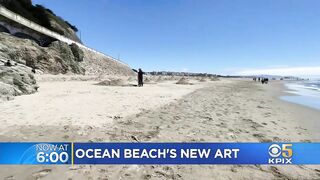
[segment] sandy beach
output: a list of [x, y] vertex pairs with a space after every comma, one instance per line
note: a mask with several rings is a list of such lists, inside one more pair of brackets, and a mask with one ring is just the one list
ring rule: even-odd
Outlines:
[[[0, 103], [0, 141], [65, 141], [88, 142], [248, 142], [320, 142], [320, 135], [317, 130], [320, 111], [279, 100], [284, 88], [283, 84], [278, 81], [272, 81], [267, 85], [263, 85], [248, 79], [225, 79], [221, 78], [220, 81], [211, 81], [201, 82], [193, 80], [193, 85], [183, 85], [175, 84], [176, 81], [167, 81], [147, 84], [142, 87], [97, 86], [95, 81], [91, 79], [83, 81], [69, 80], [65, 81], [53, 80], [47, 80], [39, 81], [39, 92], [31, 95], [20, 96], [11, 101]], [[0, 179], [235, 179], [320, 179], [320, 166], [275, 166], [253, 165], [248, 166], [238, 165], [208, 165], [202, 166], [198, 165], [188, 166], [161, 165], [91, 166], [1, 166], [0, 173]]]
[[204, 1], [147, 1], [94, 1], [0, 0], [0, 143], [0, 180], [150, 180], [175, 179], [188, 180], [227, 179], [254, 180], [293, 179], [320, 180], [320, 35], [320, 1], [267, 0], [263, 1], [228, 1], [224, 0]]

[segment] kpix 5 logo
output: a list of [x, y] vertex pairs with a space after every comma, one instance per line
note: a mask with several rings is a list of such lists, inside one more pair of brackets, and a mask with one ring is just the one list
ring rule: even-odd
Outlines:
[[268, 160], [268, 163], [271, 164], [292, 164], [292, 157], [293, 155], [292, 144], [283, 144], [279, 145], [277, 144], [274, 144], [270, 145], [268, 150], [270, 157]]

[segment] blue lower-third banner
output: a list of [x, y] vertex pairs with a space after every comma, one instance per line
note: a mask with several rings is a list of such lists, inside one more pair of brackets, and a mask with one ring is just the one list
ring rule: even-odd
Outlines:
[[0, 164], [80, 164], [320, 164], [320, 143], [83, 143], [61, 142], [29, 142], [27, 143], [22, 142], [18, 143], [0, 143]]

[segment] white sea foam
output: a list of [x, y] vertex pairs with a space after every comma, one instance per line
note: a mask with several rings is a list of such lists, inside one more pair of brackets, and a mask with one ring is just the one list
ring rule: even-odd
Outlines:
[[320, 81], [318, 80], [314, 80], [310, 81], [306, 81], [292, 82], [286, 84], [287, 89], [289, 90], [285, 91], [298, 96], [284, 96], [280, 98], [282, 99], [291, 102], [295, 103], [314, 108], [320, 110]]

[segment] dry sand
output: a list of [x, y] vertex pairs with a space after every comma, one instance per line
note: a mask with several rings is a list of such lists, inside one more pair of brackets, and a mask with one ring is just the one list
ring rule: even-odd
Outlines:
[[40, 87], [38, 93], [30, 95], [16, 97], [15, 100], [2, 103], [0, 103], [0, 112], [3, 116], [0, 117], [1, 127], [0, 127], [2, 135], [8, 126], [25, 125], [67, 125], [100, 126], [107, 123], [112, 123], [114, 118], [123, 118], [129, 115], [136, 114], [146, 110], [155, 109], [163, 105], [180, 98], [184, 95], [190, 93], [196, 89], [203, 87], [202, 84], [187, 87], [183, 87], [170, 83], [164, 83], [152, 85], [146, 85], [142, 88], [136, 87], [106, 86], [96, 85], [100, 82], [92, 81], [50, 81], [38, 83]]
[[[40, 82], [40, 92], [36, 94], [18, 97], [14, 100], [0, 104], [1, 141], [56, 141], [133, 142], [137, 141], [148, 142], [257, 142], [280, 141], [293, 141], [297, 142], [320, 141], [320, 136], [312, 128], [320, 116], [320, 112], [311, 109], [278, 100], [282, 85], [274, 81], [267, 85], [263, 85], [247, 80], [237, 80], [223, 79], [219, 81], [191, 82], [195, 85], [185, 86], [175, 84], [176, 80], [147, 85], [141, 88], [137, 87], [114, 87], [96, 86], [94, 81]], [[249, 166], [231, 165], [194, 165], [190, 166], [182, 165], [154, 165], [140, 166], [136, 165], [116, 166], [86, 166], [1, 166], [0, 173], [0, 178], [23, 179], [162, 179], [320, 179], [320, 166], [269, 166], [253, 165]]]

